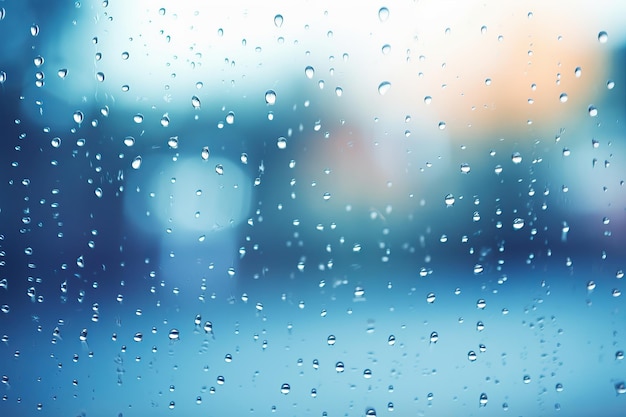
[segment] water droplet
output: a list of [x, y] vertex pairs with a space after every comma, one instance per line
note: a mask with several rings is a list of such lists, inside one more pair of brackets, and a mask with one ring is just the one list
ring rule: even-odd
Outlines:
[[467, 174], [468, 173], [471, 171], [471, 168], [469, 164], [467, 163], [462, 163], [460, 167], [461, 173]]
[[605, 43], [608, 41], [608, 36], [607, 32], [603, 31], [602, 31], [598, 33], [598, 37], [597, 37], [599, 42], [604, 44]]
[[31, 24], [30, 30], [31, 36], [35, 37], [38, 36], [38, 35], [40, 31], [39, 27], [37, 24], [33, 24], [32, 26]]
[[366, 417], [376, 417], [377, 415], [376, 410], [373, 408], [368, 408], [365, 413]]
[[588, 108], [588, 112], [589, 116], [594, 117], [595, 117], [598, 115], [598, 111], [596, 107], [594, 105], [590, 105]]
[[177, 329], [174, 328], [169, 331], [168, 338], [173, 341], [178, 340], [179, 340], [180, 334], [178, 329]]
[[616, 352], [615, 357], [616, 360], [623, 360], [624, 358], [624, 351], [620, 350]]
[[522, 157], [520, 153], [518, 152], [514, 152], [511, 157], [511, 159], [514, 164], [518, 164], [522, 162]]
[[337, 373], [343, 373], [345, 369], [345, 366], [343, 362], [339, 361], [338, 361], [335, 366], [335, 369]]
[[626, 394], [626, 384], [624, 381], [620, 381], [622, 382], [619, 382], [614, 385], [617, 396], [618, 395]]
[[134, 115], [133, 117], [133, 121], [137, 124], [143, 123], [144, 117], [143, 115], [138, 113], [139, 114]]
[[266, 104], [270, 105], [274, 105], [276, 101], [276, 94], [274, 90], [267, 90], [265, 94], [265, 100]]
[[380, 83], [378, 87], [378, 91], [381, 96], [385, 95], [390, 89], [391, 87], [391, 83], [387, 81], [384, 81]]
[[568, 98], [568, 97], [567, 93], [561, 93], [559, 97], [560, 102], [564, 103], [567, 102]]
[[394, 335], [390, 335], [387, 342], [389, 346], [394, 346], [396, 342], [396, 337]]
[[383, 45], [381, 50], [382, 50], [383, 55], [387, 55], [389, 54], [391, 50], [391, 46], [388, 44], [384, 44], [386, 45]]
[[191, 101], [192, 107], [195, 109], [199, 109], [201, 106], [201, 102], [198, 96], [194, 95], [193, 97], [192, 95]]
[[224, 174], [224, 170], [223, 165], [219, 164], [218, 163], [215, 167], [215, 171], [218, 175], [222, 175]]
[[131, 164], [131, 167], [134, 169], [139, 169], [141, 165], [142, 161], [142, 157], [140, 156], [136, 156], [133, 160]]
[[531, 377], [529, 375], [525, 375], [524, 374], [523, 379], [524, 384], [529, 384], [531, 381]]
[[556, 393], [557, 392], [562, 392], [564, 388], [563, 389], [563, 384], [561, 383], [557, 383], [555, 386]]
[[608, 80], [606, 85], [607, 87], [607, 89], [612, 90], [615, 86], [615, 82], [611, 80]]
[[167, 143], [169, 147], [173, 149], [177, 149], [178, 147], [178, 137], [176, 136], [174, 136], [169, 138]]
[[429, 104], [432, 102], [432, 97], [430, 96], [425, 96], [424, 99], [424, 103], [428, 105]]
[[233, 124], [235, 120], [235, 116], [234, 112], [230, 111], [226, 116], [226, 118], [225, 119], [227, 124], [231, 125]]
[[389, 18], [389, 13], [390, 15], [389, 9], [386, 7], [381, 7], [378, 12], [379, 21], [384, 22]]
[[122, 52], [121, 56], [122, 60], [128, 60], [129, 56], [129, 53], [127, 51], [123, 51], [125, 52]]
[[141, 342], [143, 338], [143, 334], [140, 332], [136, 332], [133, 338], [133, 340], [136, 342]]
[[479, 299], [476, 305], [478, 309], [484, 309], [486, 306], [486, 301], [483, 299]]
[[453, 206], [455, 202], [455, 198], [453, 194], [447, 194], [445, 197], [444, 201], [447, 207], [449, 207]]
[[56, 148], [60, 147], [61, 143], [61, 139], [58, 137], [56, 137], [51, 140], [51, 145], [55, 148]]
[[80, 125], [83, 122], [84, 118], [84, 114], [80, 111], [76, 111], [75, 113], [74, 111], [73, 118], [74, 122]]
[[7, 75], [5, 71], [0, 71], [0, 84], [4, 84], [5, 83], [7, 79]]
[[0, 8], [0, 22], [2, 19], [3, 21], [6, 15], [6, 11], [5, 8], [1, 7], [3, 8]]
[[207, 146], [206, 146], [202, 148], [201, 155], [202, 160], [208, 160], [210, 155], [209, 147]]
[[437, 343], [437, 342], [439, 338], [438, 333], [433, 331], [430, 336], [430, 343]]
[[311, 66], [307, 66], [305, 69], [305, 74], [308, 79], [312, 79], [315, 73], [315, 71], [313, 67]]
[[343, 93], [343, 89], [340, 87], [336, 87], [335, 92], [338, 97], [341, 97]]
[[436, 298], [436, 297], [435, 293], [431, 292], [427, 294], [426, 299], [427, 303], [431, 304], [435, 302]]
[[44, 58], [41, 56], [36, 56], [33, 61], [35, 66], [37, 67], [41, 67], [44, 63]]
[[488, 402], [488, 398], [486, 393], [481, 393], [479, 399], [479, 405], [480, 407], [484, 407], [486, 406]]
[[471, 362], [473, 362], [477, 360], [477, 355], [475, 351], [471, 350], [470, 352], [469, 350], [467, 357], [468, 355], [468, 360]]
[[335, 345], [336, 341], [336, 337], [333, 335], [329, 335], [327, 339], [327, 343], [330, 347], [331, 346]]
[[277, 28], [280, 28], [282, 25], [284, 20], [282, 15], [280, 14], [276, 14], [274, 18], [274, 23]]
[[160, 121], [161, 126], [166, 127], [168, 127], [170, 123], [170, 119], [167, 113], [163, 115]]
[[485, 84], [486, 86], [490, 86], [492, 82], [492, 79], [490, 78], [486, 78], [485, 80]]
[[485, 25], [481, 26], [480, 30], [481, 34], [486, 34], [487, 32], [487, 26], [483, 26]]
[[444, 130], [446, 127], [446, 123], [444, 121], [440, 121], [438, 124], [439, 131], [440, 130]]
[[83, 342], [87, 340], [87, 337], [88, 333], [87, 329], [82, 329], [79, 335], [79, 340]]
[[134, 145], [135, 141], [134, 137], [131, 136], [127, 136], [124, 140], [124, 144], [128, 147], [130, 147]]
[[576, 78], [580, 78], [582, 74], [582, 68], [580, 67], [576, 67], [574, 73]]
[[95, 75], [97, 81], [99, 82], [103, 82], [105, 80], [105, 76], [103, 72], [97, 72]]
[[525, 220], [521, 218], [515, 218], [513, 222], [513, 229], [515, 230], [519, 230], [523, 228], [525, 224]]
[[277, 147], [282, 150], [282, 149], [286, 149], [287, 145], [287, 139], [284, 137], [279, 137], [277, 140]]

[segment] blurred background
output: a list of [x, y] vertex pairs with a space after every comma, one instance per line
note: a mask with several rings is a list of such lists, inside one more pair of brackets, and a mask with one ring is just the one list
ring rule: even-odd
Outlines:
[[624, 6], [617, 0], [574, 6], [569, 2], [425, 1], [339, 5], [332, 2], [233, 2], [222, 6], [208, 1], [74, 1], [53, 3], [0, 1], [0, 121], [3, 137], [0, 154], [0, 334], [1, 412], [8, 415], [93, 416], [199, 415], [362, 416], [385, 415], [623, 415], [626, 409], [625, 316], [621, 291], [626, 250], [625, 130], [626, 98]]

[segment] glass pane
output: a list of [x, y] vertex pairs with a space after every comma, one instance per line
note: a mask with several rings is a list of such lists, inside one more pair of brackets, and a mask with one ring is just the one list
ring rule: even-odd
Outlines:
[[622, 292], [626, 255], [625, 45], [624, 8], [619, 2], [605, 0], [573, 5], [569, 2], [435, 1], [395, 2], [227, 2], [85, 0], [72, 2], [1, 1], [0, 6], [0, 118], [2, 137], [0, 155], [0, 414], [62, 416], [276, 415], [280, 416], [623, 415], [626, 408], [626, 311]]

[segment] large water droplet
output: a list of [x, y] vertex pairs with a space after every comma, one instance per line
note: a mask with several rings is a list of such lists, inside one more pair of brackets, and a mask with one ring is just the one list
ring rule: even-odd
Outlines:
[[142, 161], [142, 157], [140, 156], [138, 156], [134, 158], [131, 164], [131, 167], [134, 169], [139, 169], [141, 165]]
[[391, 87], [391, 83], [387, 81], [384, 81], [380, 83], [378, 87], [378, 91], [381, 96], [386, 94], [390, 89]]
[[276, 94], [274, 90], [267, 90], [265, 94], [265, 100], [266, 104], [270, 105], [274, 105], [276, 101]]
[[389, 9], [386, 7], [381, 7], [378, 12], [379, 21], [384, 22], [389, 18], [389, 13], [390, 15]]
[[74, 111], [73, 118], [74, 122], [80, 125], [84, 120], [84, 114], [80, 111], [76, 111], [75, 113]]
[[282, 25], [284, 20], [282, 15], [280, 14], [276, 14], [274, 18], [274, 23], [276, 27], [280, 28]]

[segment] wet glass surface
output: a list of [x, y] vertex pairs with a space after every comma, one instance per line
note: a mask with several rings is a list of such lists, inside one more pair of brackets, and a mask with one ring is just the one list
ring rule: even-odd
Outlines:
[[626, 409], [626, 321], [623, 286], [626, 263], [626, 100], [624, 5], [610, 0], [570, 7], [568, 2], [475, 2], [425, 1], [393, 3], [280, 2], [261, 6], [254, 2], [99, 1], [42, 2], [0, 1], [0, 372], [0, 414], [61, 416], [262, 415], [291, 416], [591, 416], [623, 416]]

